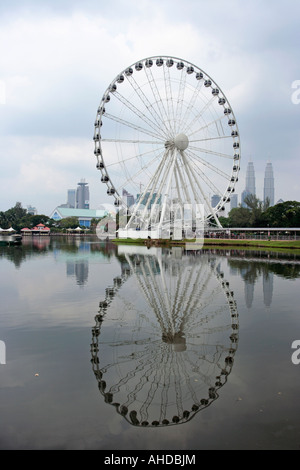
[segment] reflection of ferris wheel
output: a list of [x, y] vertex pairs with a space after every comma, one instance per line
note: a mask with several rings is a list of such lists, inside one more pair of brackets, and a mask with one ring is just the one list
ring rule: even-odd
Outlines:
[[[233, 293], [214, 259], [201, 255], [201, 262], [190, 254], [181, 256], [181, 249], [173, 249], [171, 253], [142, 248], [139, 254], [125, 254], [126, 264], [121, 277], [115, 278], [114, 285], [107, 289], [105, 299], [101, 301], [99, 313], [96, 318], [91, 347], [93, 370], [98, 381], [99, 389], [106, 402], [112, 405], [129, 423], [139, 426], [165, 426], [188, 422], [198, 412], [209, 405], [218, 398], [220, 389], [226, 382], [231, 371], [238, 340], [238, 315]], [[134, 303], [132, 297], [134, 291]]]
[[[110, 84], [104, 93], [97, 112], [94, 137], [97, 160], [97, 167], [101, 172], [101, 181], [107, 185], [107, 193], [114, 196], [116, 206], [123, 204], [130, 205], [129, 194], [133, 197], [136, 203], [127, 228], [139, 226], [161, 226], [168, 217], [168, 207], [181, 207], [185, 204], [201, 204], [204, 208], [203, 218], [219, 225], [218, 214], [229, 200], [238, 179], [240, 156], [240, 145], [238, 128], [233, 111], [226, 97], [217, 84], [200, 68], [186, 61], [168, 56], [159, 56], [141, 60], [124, 69]], [[216, 205], [212, 205], [211, 198], [214, 194], [218, 197]]]

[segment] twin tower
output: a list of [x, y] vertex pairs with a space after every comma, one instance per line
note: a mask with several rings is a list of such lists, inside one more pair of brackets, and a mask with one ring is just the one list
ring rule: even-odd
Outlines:
[[[274, 206], [274, 177], [272, 163], [268, 162], [266, 165], [264, 177], [263, 200], [264, 204], [269, 200], [269, 206]], [[244, 200], [247, 195], [251, 194], [256, 195], [255, 173], [254, 166], [253, 162], [249, 160], [246, 172], [246, 185], [245, 189], [242, 193], [241, 202], [242, 206], [245, 206]]]

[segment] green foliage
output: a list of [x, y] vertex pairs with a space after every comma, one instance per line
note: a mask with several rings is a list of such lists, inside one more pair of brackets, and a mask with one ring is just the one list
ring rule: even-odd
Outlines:
[[0, 212], [0, 228], [7, 229], [12, 226], [16, 231], [20, 231], [23, 227], [32, 228], [40, 223], [49, 226], [50, 228], [54, 226], [55, 222], [54, 220], [43, 214], [39, 215], [34, 215], [28, 214], [26, 209], [22, 208], [21, 202], [17, 202], [14, 207], [11, 208], [4, 212]]
[[268, 208], [265, 212], [265, 217], [270, 227], [300, 227], [300, 203], [296, 201], [285, 201], [287, 202], [280, 203]]
[[250, 222], [251, 216], [251, 210], [247, 208], [243, 207], [237, 207], [239, 208], [234, 208], [229, 212], [228, 217], [228, 226], [231, 227], [249, 227], [251, 226]]
[[57, 227], [63, 229], [75, 229], [79, 224], [78, 218], [76, 217], [69, 217], [61, 219], [57, 223]]
[[245, 198], [245, 202], [248, 207], [240, 207], [232, 209], [229, 213], [227, 218], [220, 218], [220, 221], [223, 227], [235, 227], [239, 228], [262, 227], [300, 227], [300, 203], [296, 201], [289, 201], [269, 207], [269, 201], [265, 204], [254, 195], [250, 195]]

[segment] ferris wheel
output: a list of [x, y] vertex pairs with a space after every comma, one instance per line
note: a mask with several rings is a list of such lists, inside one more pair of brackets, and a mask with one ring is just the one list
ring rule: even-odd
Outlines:
[[111, 405], [127, 421], [134, 426], [153, 427], [163, 427], [185, 423], [217, 399], [231, 372], [238, 343], [239, 331], [237, 306], [232, 289], [215, 257], [201, 254], [201, 262], [188, 251], [185, 255], [179, 246], [169, 250], [142, 247], [135, 253], [127, 251], [127, 247], [120, 247], [122, 259], [122, 274], [114, 279], [113, 285], [106, 289], [105, 297], [99, 304], [99, 312], [95, 317], [95, 325], [92, 330], [91, 354], [93, 371], [98, 382], [98, 388], [106, 403]]
[[107, 187], [107, 194], [113, 196], [115, 206], [128, 208], [133, 205], [126, 228], [134, 228], [161, 227], [177, 212], [172, 209], [178, 208], [178, 218], [182, 216], [182, 208], [186, 205], [194, 206], [202, 205], [202, 220], [221, 226], [219, 218], [235, 189], [240, 167], [240, 139], [236, 118], [227, 98], [213, 79], [200, 68], [185, 60], [169, 56], [157, 56], [140, 60], [120, 72], [104, 92], [96, 114], [94, 137], [97, 166], [101, 173], [101, 180]]

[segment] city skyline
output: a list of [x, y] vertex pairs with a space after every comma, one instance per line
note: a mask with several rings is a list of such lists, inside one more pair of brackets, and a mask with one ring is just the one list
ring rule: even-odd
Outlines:
[[[5, 211], [20, 201], [24, 207], [31, 204], [41, 213], [49, 214], [55, 206], [65, 199], [65, 188], [72, 188], [75, 181], [84, 174], [89, 182], [91, 194], [90, 205], [94, 207], [111, 202], [96, 170], [93, 140], [94, 123], [98, 105], [103, 93], [118, 74], [137, 60], [157, 54], [169, 54], [191, 62], [203, 69], [217, 82], [230, 101], [236, 117], [241, 139], [241, 169], [236, 191], [240, 195], [243, 189], [246, 167], [250, 154], [255, 162], [257, 188], [263, 188], [263, 170], [258, 167], [271, 158], [276, 174], [276, 200], [299, 200], [300, 185], [298, 176], [300, 171], [298, 127], [300, 108], [294, 84], [299, 80], [299, 68], [296, 60], [300, 34], [298, 24], [300, 4], [288, 0], [284, 2], [274, 0], [271, 12], [268, 3], [255, 0], [248, 5], [242, 4], [237, 0], [230, 0], [226, 3], [216, 0], [213, 15], [207, 2], [187, 0], [184, 10], [179, 0], [162, 2], [146, 0], [137, 5], [116, 0], [99, 8], [98, 2], [91, 0], [87, 2], [15, 0], [0, 4], [0, 48], [2, 58], [0, 68], [0, 129], [1, 139], [0, 184], [2, 189], [0, 210]], [[235, 35], [224, 35], [224, 24], [231, 21], [234, 11]], [[105, 162], [109, 162], [109, 155], [104, 155]], [[258, 198], [263, 199], [263, 193], [258, 193]]]

